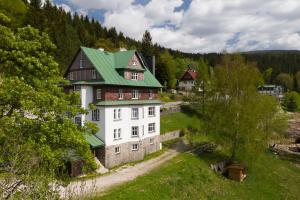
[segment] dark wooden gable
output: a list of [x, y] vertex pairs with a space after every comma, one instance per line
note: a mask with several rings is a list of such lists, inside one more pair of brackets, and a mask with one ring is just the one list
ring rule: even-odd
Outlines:
[[[89, 59], [84, 53], [81, 49], [79, 49], [76, 54], [68, 68], [64, 76], [67, 79], [72, 81], [80, 81], [97, 80], [101, 81], [103, 79], [92, 64], [91, 63]], [[93, 73], [96, 73], [96, 78], [93, 78]], [[81, 64], [79, 63], [82, 63], [82, 69], [80, 66]], [[72, 75], [73, 76], [73, 80], [72, 79]]]

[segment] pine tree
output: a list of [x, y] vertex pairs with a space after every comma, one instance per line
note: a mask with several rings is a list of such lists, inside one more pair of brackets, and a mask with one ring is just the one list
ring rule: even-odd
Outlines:
[[153, 49], [152, 38], [150, 33], [147, 29], [143, 35], [141, 47], [141, 51], [144, 56], [152, 56], [153, 54]]

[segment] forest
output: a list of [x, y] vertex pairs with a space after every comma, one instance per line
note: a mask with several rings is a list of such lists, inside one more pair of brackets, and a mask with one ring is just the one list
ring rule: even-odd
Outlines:
[[[0, 0], [0, 11], [10, 17], [13, 21], [14, 28], [22, 27], [29, 25], [43, 32], [47, 33], [56, 47], [54, 54], [56, 62], [58, 62], [62, 74], [65, 71], [79, 47], [83, 46], [95, 48], [103, 48], [107, 51], [117, 51], [121, 48], [132, 49], [136, 49], [144, 54], [144, 56], [149, 56], [156, 55], [157, 78], [166, 88], [175, 88], [177, 80], [181, 77], [188, 65], [194, 66], [204, 62], [209, 66], [214, 67], [219, 63], [221, 58], [224, 53], [186, 53], [176, 50], [169, 49], [153, 43], [150, 34], [146, 29], [142, 42], [125, 36], [122, 32], [118, 32], [115, 27], [109, 28], [102, 26], [100, 22], [87, 16], [78, 15], [77, 13], [72, 14], [52, 4], [50, 0], [46, 0], [43, 5], [40, 0], [31, 0], [29, 4], [27, 0]], [[278, 83], [278, 74], [285, 73], [292, 77], [300, 70], [300, 51], [255, 51], [251, 52], [241, 52], [247, 61], [255, 62], [262, 73], [270, 68], [273, 70], [266, 82], [271, 83]], [[297, 88], [293, 82], [293, 88]]]

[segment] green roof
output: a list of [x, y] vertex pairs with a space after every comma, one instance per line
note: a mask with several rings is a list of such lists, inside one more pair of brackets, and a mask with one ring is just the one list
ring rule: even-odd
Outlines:
[[117, 69], [124, 68], [124, 69], [128, 68], [132, 69], [134, 66], [127, 66], [129, 60], [136, 52], [135, 50], [121, 51], [114, 53], [99, 50], [85, 47], [81, 47], [81, 49], [104, 80], [99, 82], [102, 84], [117, 85], [133, 86], [148, 87], [162, 87], [162, 86], [148, 69], [144, 66], [145, 71], [144, 72], [144, 80], [138, 80], [140, 81], [133, 80], [129, 80], [125, 79], [122, 75], [118, 73]]
[[153, 104], [160, 104], [162, 103], [158, 100], [120, 100], [116, 101], [100, 101], [95, 103], [95, 105], [100, 106], [110, 106], [127, 105], [136, 105]]
[[104, 145], [104, 143], [98, 138], [92, 134], [90, 134], [86, 133], [85, 135], [84, 133], [84, 136], [86, 140], [90, 145], [93, 149], [94, 148], [99, 147]]

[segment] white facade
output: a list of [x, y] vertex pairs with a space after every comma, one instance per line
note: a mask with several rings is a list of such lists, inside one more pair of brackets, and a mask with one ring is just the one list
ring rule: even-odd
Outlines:
[[[101, 106], [97, 106], [97, 109], [99, 109], [99, 121], [94, 121], [92, 115], [92, 110], [86, 115], [81, 115], [82, 124], [84, 124], [84, 121], [91, 121], [97, 124], [99, 130], [95, 135], [104, 142], [106, 146], [117, 145], [123, 143], [139, 141], [146, 138], [160, 135], [160, 105], [156, 104], [150, 105], [133, 105]], [[81, 86], [80, 92], [81, 96], [81, 101], [82, 107], [88, 109], [88, 105], [93, 102], [93, 88], [90, 86]], [[132, 127], [138, 127], [138, 136], [132, 136]], [[138, 109], [138, 118], [133, 118], [132, 115], [133, 109]], [[119, 137], [114, 138], [114, 131], [116, 130], [119, 135], [119, 128], [121, 131], [120, 139]], [[149, 125], [153, 127], [154, 122], [155, 131], [149, 132]], [[154, 115], [149, 116], [149, 108], [154, 110]], [[120, 109], [120, 119], [114, 117], [114, 112], [117, 116]]]
[[179, 88], [183, 90], [191, 90], [193, 89], [195, 85], [195, 81], [193, 80], [182, 80], [184, 81], [180, 81], [178, 85]]

